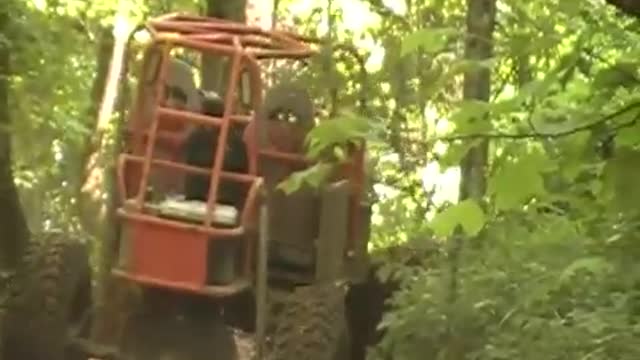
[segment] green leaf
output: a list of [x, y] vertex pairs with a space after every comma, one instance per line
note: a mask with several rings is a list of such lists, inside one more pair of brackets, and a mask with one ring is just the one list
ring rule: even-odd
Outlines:
[[566, 267], [561, 274], [559, 279], [562, 284], [568, 280], [579, 272], [583, 271], [598, 275], [598, 274], [602, 274], [610, 270], [611, 265], [605, 258], [597, 256], [592, 257], [587, 257], [576, 260]]
[[640, 122], [635, 120], [640, 116], [640, 110], [637, 109], [633, 111], [628, 111], [615, 118], [614, 120], [616, 124], [626, 125], [627, 124], [632, 124], [632, 125], [624, 127], [617, 131], [615, 141], [617, 146], [625, 147], [629, 146], [630, 147], [637, 145], [640, 141]]
[[[552, 86], [558, 84], [560, 77], [567, 66], [571, 66], [575, 62], [566, 61], [567, 64], [562, 64], [552, 71], [547, 74], [544, 78], [531, 81], [522, 87], [514, 97], [494, 103], [491, 107], [491, 111], [500, 114], [504, 114], [516, 111], [521, 110], [522, 104], [527, 100], [533, 97], [541, 98], [548, 94]], [[573, 59], [573, 56], [567, 59]]]
[[595, 76], [593, 82], [593, 86], [598, 89], [613, 88], [619, 86], [624, 86], [635, 85], [637, 81], [636, 79], [637, 75], [637, 64], [634, 62], [619, 62], [611, 66], [600, 70]]
[[430, 223], [430, 226], [438, 237], [447, 237], [452, 235], [457, 226], [461, 226], [464, 232], [469, 236], [476, 236], [482, 229], [486, 222], [486, 217], [484, 212], [474, 199], [468, 199], [452, 206], [437, 214]]
[[319, 188], [329, 177], [334, 169], [334, 165], [329, 163], [318, 163], [304, 170], [295, 172], [293, 173], [279, 184], [278, 184], [277, 189], [281, 190], [287, 195], [297, 191], [307, 185], [313, 188]]
[[481, 231], [484, 226], [486, 222], [485, 215], [482, 209], [475, 201], [471, 199], [467, 199], [457, 205], [457, 213], [460, 218], [463, 219], [460, 224], [467, 235], [471, 236], [475, 236]]
[[518, 94], [518, 97], [524, 100], [530, 97], [540, 97], [546, 95], [550, 89], [553, 85], [557, 84], [559, 77], [560, 73], [559, 69], [551, 72], [546, 76], [542, 79], [538, 79], [530, 82], [521, 88]]
[[401, 46], [401, 57], [421, 49], [429, 53], [436, 53], [445, 49], [449, 41], [449, 37], [458, 33], [458, 31], [454, 28], [430, 28], [419, 30], [411, 34], [404, 39]]
[[480, 139], [473, 139], [475, 140], [448, 144], [449, 145], [445, 153], [445, 154], [438, 158], [438, 162], [442, 168], [446, 168], [455, 166], [459, 166], [462, 159], [466, 156], [470, 149], [478, 145], [482, 140]]
[[581, 9], [581, 3], [576, 1], [559, 1], [558, 4], [559, 9], [566, 14], [572, 16], [572, 17], [577, 16], [578, 16]]
[[456, 126], [456, 134], [472, 134], [485, 132], [491, 129], [491, 123], [485, 118], [489, 111], [490, 106], [488, 103], [478, 100], [465, 100], [460, 103], [457, 111], [452, 115], [450, 119]]
[[629, 127], [619, 130], [616, 136], [616, 145], [621, 146], [634, 146], [640, 144], [640, 122]]
[[603, 170], [603, 191], [613, 196], [613, 201], [612, 206], [618, 210], [629, 211], [637, 211], [640, 200], [640, 194], [637, 190], [640, 183], [640, 151], [625, 147], [621, 147], [616, 150], [616, 154], [614, 158], [607, 162]]
[[318, 158], [324, 151], [337, 145], [345, 145], [368, 137], [371, 127], [369, 119], [357, 115], [351, 112], [344, 112], [343, 114], [335, 118], [321, 122], [308, 133], [305, 141], [308, 147], [307, 155], [312, 158]]
[[500, 210], [514, 209], [522, 205], [533, 196], [545, 194], [544, 179], [541, 174], [549, 164], [539, 152], [537, 155], [529, 154], [519, 158], [515, 161], [509, 161], [504, 163], [493, 175], [489, 180], [488, 189], [488, 193], [494, 196], [495, 204], [496, 208]]

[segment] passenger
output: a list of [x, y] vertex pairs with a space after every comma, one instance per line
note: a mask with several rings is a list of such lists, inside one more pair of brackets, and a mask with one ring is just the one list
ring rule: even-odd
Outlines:
[[[192, 130], [185, 143], [185, 160], [188, 165], [206, 168], [212, 168], [219, 134], [219, 127], [199, 125]], [[242, 129], [233, 124], [229, 130], [222, 171], [240, 173], [248, 173], [248, 160], [247, 151], [242, 136]], [[185, 196], [187, 200], [207, 201], [208, 196], [210, 177], [205, 175], [189, 174], [185, 180]], [[244, 197], [243, 184], [234, 181], [220, 180], [218, 202], [229, 205], [241, 207]], [[221, 118], [224, 114], [224, 101], [216, 92], [203, 91], [201, 107], [206, 115]]]
[[[181, 110], [200, 111], [200, 105], [198, 93], [191, 66], [180, 60], [171, 57], [168, 63], [167, 76], [163, 85], [165, 90], [161, 105], [167, 107]], [[172, 176], [175, 172], [174, 170], [160, 167], [153, 167], [149, 175], [147, 186], [150, 198], [160, 199], [173, 194], [181, 194], [184, 187], [184, 175]], [[136, 127], [147, 127], [151, 118], [156, 97], [157, 73], [157, 68], [148, 72], [143, 80], [145, 85], [142, 112], [138, 117], [140, 124], [134, 124], [134, 131], [139, 131]], [[179, 147], [174, 143], [158, 137], [153, 154], [153, 158], [172, 161], [180, 161], [181, 156]], [[159, 125], [159, 131], [173, 133], [182, 133], [187, 130], [183, 122], [171, 121], [162, 121]], [[138, 180], [129, 180], [131, 188], [138, 187], [133, 183]], [[144, 152], [143, 144], [135, 152]], [[137, 177], [141, 176], [141, 166], [137, 171]], [[130, 178], [135, 179], [136, 175]]]
[[165, 85], [165, 98], [167, 107], [183, 110], [188, 110], [197, 112], [201, 112], [201, 104], [199, 100], [199, 94], [194, 79], [193, 68], [188, 64], [182, 60], [172, 58], [169, 63], [168, 76]]

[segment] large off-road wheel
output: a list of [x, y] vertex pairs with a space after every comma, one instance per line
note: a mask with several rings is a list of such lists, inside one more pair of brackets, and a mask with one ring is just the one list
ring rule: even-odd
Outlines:
[[283, 302], [281, 311], [277, 318], [277, 323], [269, 353], [269, 360], [303, 359], [308, 360], [348, 360], [350, 353], [348, 330], [345, 314], [345, 290], [341, 285], [333, 284], [324, 284], [299, 287]]
[[72, 360], [81, 359], [81, 355], [74, 351], [70, 345], [70, 338], [78, 333], [91, 305], [91, 276], [87, 250], [84, 244], [70, 240], [61, 233], [49, 233], [33, 240], [26, 251], [12, 282], [5, 316], [2, 326], [2, 359], [7, 360]]

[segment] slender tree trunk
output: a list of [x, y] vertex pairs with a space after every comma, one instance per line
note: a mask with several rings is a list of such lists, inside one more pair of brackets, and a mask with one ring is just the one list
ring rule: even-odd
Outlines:
[[10, 87], [9, 83], [10, 69], [10, 45], [8, 40], [12, 38], [9, 33], [10, 17], [7, 6], [4, 2], [0, 7], [0, 205], [0, 267], [4, 270], [14, 269], [29, 238], [29, 232], [26, 220], [20, 202], [12, 171], [11, 126], [9, 103], [9, 97]]
[[[116, 260], [119, 229], [116, 219], [117, 197], [115, 159], [120, 150], [120, 135], [125, 115], [121, 110], [116, 121], [113, 116], [117, 111], [115, 107], [119, 100], [120, 104], [127, 101], [128, 87], [123, 75], [127, 73], [128, 65], [128, 53], [127, 44], [130, 34], [117, 34], [114, 41], [104, 78], [102, 96], [96, 118], [96, 136], [92, 141], [94, 150], [89, 158], [85, 168], [86, 177], [82, 191], [87, 201], [91, 203], [95, 214], [99, 214], [95, 230], [99, 238], [97, 256], [97, 282], [95, 290], [95, 315], [92, 337], [100, 343], [115, 343], [119, 337], [121, 327], [130, 308], [131, 299], [126, 287], [117, 279], [111, 276], [111, 270]], [[115, 130], [111, 135], [107, 130], [112, 124]]]
[[[493, 49], [493, 34], [495, 19], [496, 0], [467, 0], [467, 13], [466, 22], [467, 28], [465, 50], [466, 59], [480, 61], [491, 57]], [[480, 201], [486, 192], [486, 171], [488, 159], [489, 142], [485, 140], [471, 148], [461, 163], [460, 200], [471, 198]], [[491, 90], [491, 73], [489, 69], [484, 68], [469, 70], [465, 75], [463, 86], [463, 96], [465, 100], [472, 100], [489, 101]], [[449, 282], [448, 303], [454, 303], [458, 301], [458, 289], [460, 280], [458, 275], [464, 244], [463, 236], [458, 231], [450, 242], [449, 251]], [[444, 343], [446, 359], [457, 360], [465, 359], [470, 349], [466, 346], [468, 342], [458, 330], [454, 328], [448, 332], [446, 343]], [[490, 121], [490, 119], [484, 118], [475, 121]]]
[[98, 128], [98, 117], [108, 78], [110, 61], [113, 54], [114, 45], [113, 28], [105, 27], [100, 34], [96, 50], [96, 71], [92, 86], [90, 107], [87, 112], [87, 118], [94, 123], [90, 127], [94, 130], [87, 136], [84, 143], [79, 151], [79, 156], [75, 163], [74, 176], [77, 192], [77, 214], [85, 231], [93, 236], [99, 236], [102, 217], [98, 215], [102, 207], [101, 199], [103, 191], [101, 182], [96, 182], [96, 160], [101, 150], [100, 147], [104, 131]]
[[[202, 86], [204, 89], [217, 91], [218, 93], [223, 94], [225, 90], [228, 77], [229, 65], [227, 59], [217, 56], [204, 56], [202, 66]], [[207, 0], [206, 16], [242, 22], [246, 22], [247, 0], [228, 0], [224, 1], [212, 0]]]
[[[467, 0], [467, 38], [465, 52], [466, 58], [472, 60], [483, 60], [491, 57], [493, 50], [492, 37], [495, 24], [495, 0]], [[484, 140], [470, 150], [461, 163], [462, 176], [460, 192], [460, 198], [465, 199], [470, 197], [479, 199], [484, 195], [486, 188], [486, 176], [485, 172], [487, 163], [489, 142]], [[491, 89], [491, 74], [489, 69], [482, 68], [468, 71], [464, 76], [463, 95], [464, 99], [473, 100], [489, 101]], [[475, 121], [489, 121], [489, 119], [478, 119]]]

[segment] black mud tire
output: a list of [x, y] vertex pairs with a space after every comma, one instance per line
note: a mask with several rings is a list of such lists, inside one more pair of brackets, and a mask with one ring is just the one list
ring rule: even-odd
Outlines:
[[32, 360], [71, 360], [82, 359], [81, 355], [69, 346], [70, 335], [80, 330], [79, 326], [89, 311], [91, 304], [91, 273], [86, 246], [82, 243], [70, 240], [63, 233], [49, 233], [37, 237], [28, 246], [12, 281], [5, 316], [2, 323], [2, 359], [7, 360], [17, 359]]
[[333, 284], [323, 284], [299, 287], [283, 301], [281, 313], [276, 318], [277, 323], [268, 352], [268, 360], [304, 359], [309, 360], [348, 360], [350, 356], [350, 344], [345, 313], [345, 290], [341, 285]]

